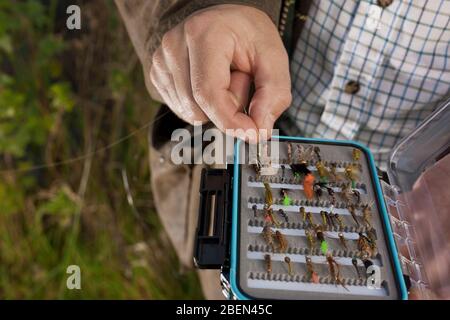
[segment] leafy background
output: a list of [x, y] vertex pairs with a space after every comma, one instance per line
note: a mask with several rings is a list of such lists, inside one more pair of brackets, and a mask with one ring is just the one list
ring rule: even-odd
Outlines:
[[[156, 107], [145, 90], [141, 68], [113, 2], [108, 0], [81, 1], [82, 30], [70, 31], [65, 28], [66, 16], [65, 9], [75, 1], [0, 1], [0, 299], [126, 299], [202, 298], [194, 271], [181, 268], [156, 215], [149, 183], [147, 128]], [[82, 275], [82, 290], [67, 290], [66, 285], [66, 267], [72, 264], [80, 265]]]

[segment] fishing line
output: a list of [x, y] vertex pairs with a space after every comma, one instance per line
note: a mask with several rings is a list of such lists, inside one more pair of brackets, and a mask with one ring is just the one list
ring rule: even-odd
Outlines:
[[166, 111], [157, 117], [127, 135], [124, 136], [106, 146], [77, 157], [61, 161], [53, 162], [54, 163], [36, 165], [28, 168], [0, 170], [0, 174], [15, 173], [22, 173], [35, 171], [53, 167], [75, 163], [81, 161], [98, 153], [100, 153], [112, 148], [121, 143], [131, 138], [141, 131], [147, 128], [167, 114], [170, 111]]

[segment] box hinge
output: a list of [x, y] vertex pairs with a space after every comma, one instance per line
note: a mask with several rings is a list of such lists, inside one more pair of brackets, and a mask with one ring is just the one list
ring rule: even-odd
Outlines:
[[426, 295], [427, 284], [422, 262], [419, 257], [415, 244], [415, 232], [413, 227], [405, 218], [403, 213], [405, 209], [406, 204], [399, 200], [399, 191], [397, 187], [390, 185], [384, 181], [381, 181], [382, 189], [389, 216], [390, 221], [400, 260], [405, 281], [408, 291], [412, 288], [416, 289], [420, 295]]

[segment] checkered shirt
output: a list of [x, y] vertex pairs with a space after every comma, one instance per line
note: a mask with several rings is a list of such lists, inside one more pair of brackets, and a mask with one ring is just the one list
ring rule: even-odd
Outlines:
[[[380, 168], [386, 168], [390, 151], [400, 139], [409, 133], [450, 94], [450, 0], [394, 0], [389, 6], [382, 8], [375, 1], [335, 0], [314, 0], [291, 60], [291, 73], [293, 89], [293, 103], [286, 113], [283, 128], [291, 135], [319, 138], [354, 140], [361, 142], [370, 148]], [[349, 81], [353, 81], [353, 87], [349, 86]]]

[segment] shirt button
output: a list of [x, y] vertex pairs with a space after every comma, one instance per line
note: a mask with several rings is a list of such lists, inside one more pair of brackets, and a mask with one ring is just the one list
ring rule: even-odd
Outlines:
[[393, 1], [394, 0], [377, 0], [377, 4], [382, 8], [385, 8], [389, 6]]
[[360, 87], [359, 83], [353, 80], [349, 80], [345, 86], [345, 87], [344, 91], [349, 94], [355, 94], [359, 91]]

